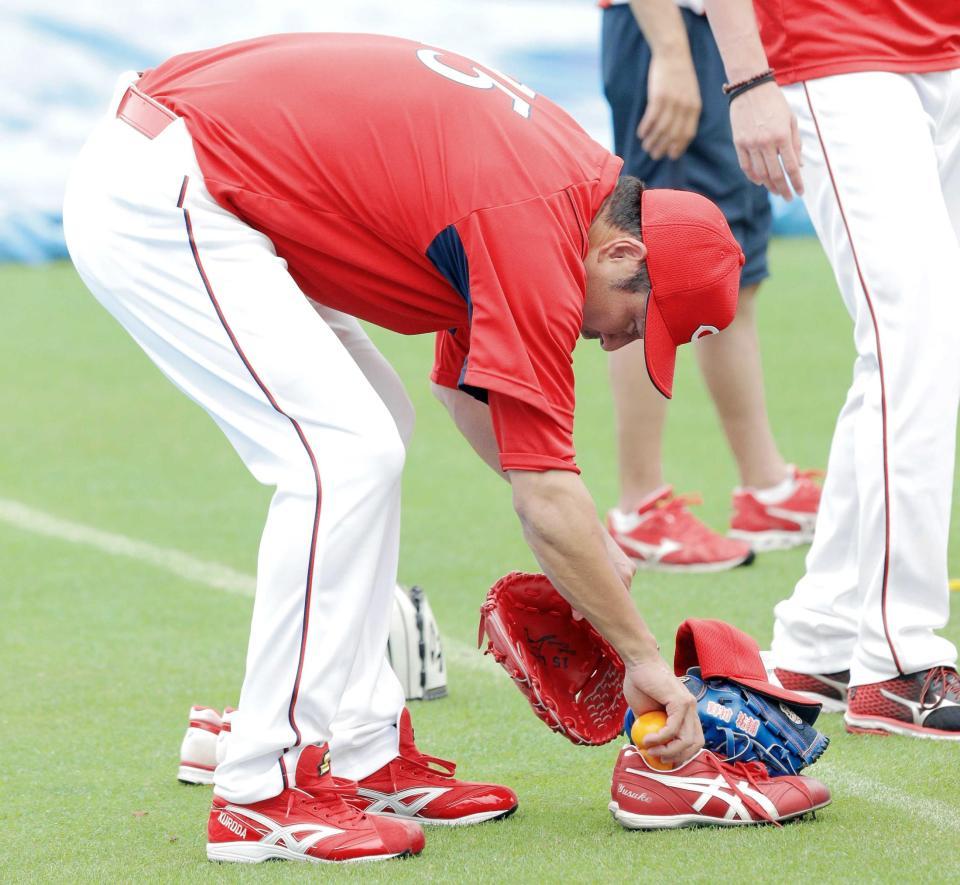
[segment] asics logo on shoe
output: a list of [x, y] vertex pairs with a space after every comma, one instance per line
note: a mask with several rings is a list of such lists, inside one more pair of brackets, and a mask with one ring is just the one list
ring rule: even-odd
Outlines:
[[652, 798], [645, 793], [638, 793], [627, 788], [623, 784], [618, 784], [618, 793], [641, 802], [652, 803]]
[[218, 817], [218, 822], [227, 829], [242, 839], [246, 839], [247, 835], [247, 829], [238, 821], [225, 812], [221, 812]]
[[618, 533], [617, 540], [621, 547], [626, 548], [647, 560], [657, 562], [669, 555], [682, 549], [682, 545], [674, 540], [666, 538], [656, 545], [642, 542], [625, 535]]
[[823, 674], [818, 674], [814, 678], [837, 691], [842, 701], [846, 702], [848, 695], [849, 687], [848, 683], [833, 679]]
[[[732, 789], [722, 774], [713, 778], [703, 777], [688, 777], [650, 772], [627, 768], [628, 772], [655, 781], [675, 790], [683, 790], [699, 794], [699, 798], [692, 803], [692, 808], [699, 813], [711, 799], [717, 799], [727, 803], [727, 809], [724, 815], [725, 820], [736, 819], [750, 821], [755, 820], [741, 798]], [[778, 816], [778, 812], [774, 804], [762, 793], [756, 790], [742, 779], [736, 785], [739, 791], [754, 801], [775, 820]]]
[[447, 787], [415, 787], [393, 793], [384, 793], [366, 788], [359, 788], [357, 792], [359, 796], [372, 800], [370, 805], [363, 810], [367, 813], [381, 813], [388, 811], [408, 817], [417, 815], [427, 805], [451, 789]]
[[955, 707], [960, 706], [958, 703], [943, 697], [932, 707], [923, 705], [919, 702], [910, 700], [894, 693], [888, 691], [884, 689], [880, 689], [880, 694], [889, 700], [906, 707], [910, 711], [912, 719], [914, 725], [923, 725], [925, 720], [929, 714], [936, 710], [951, 706]]
[[[234, 827], [224, 822], [223, 818], [231, 819], [227, 812], [240, 815], [262, 826], [254, 828], [261, 834], [260, 845], [281, 845], [293, 853], [304, 855], [318, 842], [345, 831], [335, 827], [298, 821], [287, 826], [280, 826], [270, 817], [247, 808], [227, 805], [218, 818], [233, 833], [240, 835]], [[296, 834], [305, 834], [298, 838]]]
[[776, 507], [771, 505], [766, 508], [766, 512], [773, 517], [797, 524], [801, 531], [813, 531], [815, 527], [816, 523], [817, 514]]
[[329, 750], [323, 756], [320, 762], [317, 766], [318, 775], [322, 777], [328, 773], [329, 773], [331, 767]]

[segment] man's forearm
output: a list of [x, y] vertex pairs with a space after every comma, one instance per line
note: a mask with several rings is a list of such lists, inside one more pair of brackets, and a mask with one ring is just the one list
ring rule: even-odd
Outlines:
[[752, 0], [705, 0], [705, 11], [722, 57], [729, 82], [740, 82], [765, 70], [769, 67], [766, 55], [760, 38]]
[[654, 55], [673, 52], [679, 52], [689, 55], [689, 42], [681, 14], [674, 0], [630, 0], [630, 7], [636, 21]]
[[565, 598], [603, 634], [628, 664], [651, 660], [658, 655], [657, 644], [612, 564], [604, 540], [603, 529], [596, 517], [593, 501], [579, 477], [572, 472], [550, 471], [543, 473], [511, 471], [509, 477], [514, 489], [515, 506], [520, 517], [526, 539], [543, 570]]

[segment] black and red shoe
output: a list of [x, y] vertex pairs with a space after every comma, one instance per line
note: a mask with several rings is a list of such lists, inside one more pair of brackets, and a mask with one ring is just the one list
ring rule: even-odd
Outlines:
[[847, 709], [850, 674], [849, 670], [826, 674], [806, 674], [779, 668], [773, 671], [782, 687], [801, 694], [822, 705], [822, 711], [827, 713], [842, 712]]
[[510, 788], [500, 785], [462, 781], [454, 777], [456, 765], [452, 762], [421, 753], [414, 741], [414, 734], [408, 710], [404, 709], [400, 721], [400, 742], [398, 755], [383, 767], [357, 782], [356, 796], [346, 796], [347, 801], [370, 815], [385, 817], [396, 816], [422, 824], [455, 826], [475, 824], [505, 818], [514, 813], [518, 806], [517, 796]]
[[304, 861], [317, 863], [375, 861], [420, 854], [425, 842], [422, 829], [407, 821], [371, 817], [359, 811], [344, 800], [354, 786], [351, 782], [331, 777], [327, 745], [310, 745], [301, 752], [296, 771], [297, 787], [284, 789], [278, 796], [251, 804], [232, 803], [218, 796], [214, 797], [208, 823], [207, 857], [210, 861], [252, 863], [275, 859]]
[[628, 829], [665, 829], [704, 826], [729, 826], [779, 823], [804, 816], [828, 805], [831, 800], [829, 790], [818, 780], [805, 776], [770, 776], [766, 768], [758, 762], [730, 764], [704, 748], [680, 767], [666, 771], [651, 768], [636, 747], [629, 745], [622, 749], [613, 773], [609, 809], [619, 824]]
[[844, 717], [847, 731], [852, 733], [891, 734], [939, 740], [960, 741], [960, 676], [953, 667], [939, 666], [881, 682], [855, 686], [850, 689], [848, 707]]

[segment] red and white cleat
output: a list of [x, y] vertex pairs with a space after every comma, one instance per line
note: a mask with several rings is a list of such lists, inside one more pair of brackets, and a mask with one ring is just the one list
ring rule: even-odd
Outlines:
[[822, 711], [827, 713], [842, 712], [847, 709], [848, 688], [850, 676], [849, 670], [827, 674], [805, 674], [776, 667], [773, 672], [777, 680], [782, 687], [800, 694], [822, 705]]
[[774, 503], [765, 503], [759, 499], [757, 490], [737, 488], [733, 494], [733, 506], [734, 512], [728, 537], [748, 542], [755, 551], [761, 552], [792, 548], [812, 541], [822, 488], [813, 480], [822, 473], [815, 470], [802, 471], [791, 465], [793, 476], [793, 489], [784, 499]]
[[296, 772], [297, 787], [285, 789], [277, 797], [246, 805], [235, 804], [214, 796], [208, 823], [207, 857], [210, 861], [252, 863], [275, 859], [295, 860], [318, 863], [376, 861], [420, 854], [425, 842], [422, 830], [406, 821], [371, 817], [344, 802], [353, 784], [331, 777], [327, 745], [310, 745], [301, 752]]
[[369, 814], [387, 817], [397, 816], [423, 824], [455, 826], [474, 824], [508, 817], [518, 808], [517, 794], [505, 786], [463, 781], [454, 777], [456, 767], [454, 763], [421, 753], [416, 746], [409, 712], [404, 708], [400, 721], [400, 743], [398, 756], [374, 773], [358, 781], [356, 797], [347, 796], [347, 800]]
[[614, 769], [609, 808], [615, 819], [624, 827], [630, 829], [667, 829], [710, 825], [729, 826], [771, 823], [776, 824], [808, 814], [828, 805], [831, 799], [828, 789], [816, 779], [804, 776], [780, 776], [772, 779], [762, 764], [756, 762], [732, 764], [725, 762], [706, 749], [701, 750], [683, 765], [669, 772], [652, 769], [635, 746], [625, 746], [621, 752]]
[[939, 740], [960, 741], [960, 676], [953, 667], [941, 666], [881, 682], [850, 687], [848, 706], [844, 718], [847, 731], [853, 733], [892, 734]]
[[699, 497], [683, 495], [675, 496], [670, 486], [666, 486], [652, 495], [633, 513], [609, 512], [607, 518], [608, 531], [626, 555], [632, 559], [640, 569], [660, 571], [693, 572], [716, 572], [751, 563], [754, 555], [749, 544], [714, 532], [690, 512], [689, 505], [700, 503]]
[[212, 784], [217, 761], [217, 745], [222, 726], [222, 720], [218, 711], [209, 707], [195, 705], [190, 708], [188, 726], [180, 748], [180, 760], [177, 777], [180, 782], [193, 784]]

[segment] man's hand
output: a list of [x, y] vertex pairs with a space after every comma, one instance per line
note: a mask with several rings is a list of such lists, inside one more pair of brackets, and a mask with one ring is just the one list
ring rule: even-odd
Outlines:
[[[798, 194], [804, 193], [800, 171], [802, 163], [800, 138], [797, 124], [779, 87], [772, 81], [750, 89], [734, 98], [729, 108], [734, 141], [741, 167], [751, 181], [764, 186], [788, 200], [792, 199], [787, 176]], [[704, 0], [705, 10], [725, 66], [728, 80], [732, 83], [740, 83], [770, 68], [759, 34], [752, 0]]]
[[698, 82], [688, 48], [664, 54], [654, 53], [650, 64], [647, 91], [647, 107], [637, 129], [637, 136], [644, 150], [654, 159], [659, 159], [665, 155], [675, 160], [683, 154], [696, 133], [702, 105]]
[[644, 738], [645, 748], [665, 762], [675, 765], [682, 764], [704, 745], [704, 738], [694, 697], [673, 673], [663, 659], [657, 656], [639, 663], [628, 664], [624, 680], [624, 693], [628, 703], [637, 716], [652, 710], [665, 709], [667, 722], [663, 729]]
[[803, 189], [800, 168], [802, 162], [800, 138], [796, 119], [790, 110], [779, 87], [773, 81], [747, 91], [733, 100], [730, 110], [732, 131], [739, 161], [744, 172], [751, 181], [764, 186], [788, 200], [792, 199], [792, 193], [784, 175], [784, 170], [797, 193], [802, 195]]

